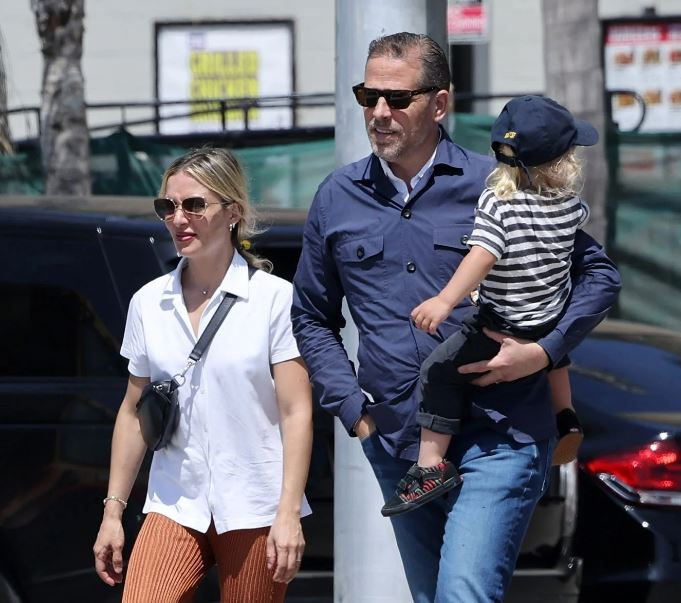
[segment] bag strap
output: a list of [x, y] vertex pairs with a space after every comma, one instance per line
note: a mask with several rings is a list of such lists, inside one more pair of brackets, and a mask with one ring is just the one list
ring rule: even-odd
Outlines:
[[[235, 302], [236, 296], [230, 293], [225, 293], [224, 297], [189, 356], [188, 362], [183, 371], [174, 377], [180, 386], [184, 381], [184, 376], [188, 369], [197, 363], [204, 353]], [[249, 281], [257, 269], [249, 265], [248, 270], [248, 275]]]

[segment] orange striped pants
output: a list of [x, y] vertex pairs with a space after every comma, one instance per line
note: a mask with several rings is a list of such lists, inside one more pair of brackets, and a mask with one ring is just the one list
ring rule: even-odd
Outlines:
[[190, 603], [199, 584], [206, 572], [217, 563], [220, 583], [221, 603], [283, 603], [287, 584], [274, 582], [272, 578], [273, 572], [268, 570], [266, 564], [266, 541], [269, 528], [237, 530], [218, 535], [212, 523], [206, 535], [185, 527], [158, 513], [149, 513], [135, 542], [126, 573], [122, 603]]

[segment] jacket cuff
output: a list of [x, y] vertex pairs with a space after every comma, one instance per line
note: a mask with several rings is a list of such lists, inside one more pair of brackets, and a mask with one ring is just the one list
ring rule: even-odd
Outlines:
[[361, 393], [345, 400], [341, 406], [338, 417], [348, 433], [352, 437], [356, 437], [356, 433], [354, 431], [354, 427], [357, 422], [365, 412], [365, 408], [368, 400], [365, 395]]
[[563, 334], [559, 330], [555, 330], [536, 342], [544, 349], [544, 350], [548, 357], [549, 363], [546, 370], [552, 370], [558, 361], [560, 361], [567, 353]]

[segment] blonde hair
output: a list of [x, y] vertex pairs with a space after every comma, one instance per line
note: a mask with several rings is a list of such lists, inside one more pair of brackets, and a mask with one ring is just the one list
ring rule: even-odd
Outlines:
[[[541, 165], [528, 167], [527, 169], [531, 178], [531, 183], [527, 181], [527, 176], [522, 168], [510, 166], [500, 162], [487, 178], [486, 186], [493, 191], [496, 197], [503, 200], [512, 198], [516, 191], [529, 189], [538, 194], [546, 197], [559, 198], [577, 195], [582, 191], [582, 162], [578, 156], [576, 147], [571, 147], [567, 152], [557, 158]], [[514, 156], [513, 149], [508, 145], [500, 144], [497, 149], [501, 153], [510, 157]]]
[[204, 147], [195, 149], [173, 161], [164, 173], [160, 188], [160, 195], [165, 196], [168, 178], [183, 171], [221, 198], [223, 208], [235, 203], [238, 207], [239, 220], [231, 232], [232, 245], [244, 256], [249, 265], [268, 272], [272, 271], [272, 263], [268, 260], [261, 258], [249, 251], [251, 245], [249, 238], [263, 231], [257, 227], [257, 216], [248, 198], [246, 180], [244, 173], [238, 161], [231, 152], [223, 148]]

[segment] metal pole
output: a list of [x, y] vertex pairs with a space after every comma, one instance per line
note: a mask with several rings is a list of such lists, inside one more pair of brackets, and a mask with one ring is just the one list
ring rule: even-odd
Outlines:
[[[389, 521], [379, 514], [383, 502], [376, 480], [356, 438], [350, 438], [337, 420], [335, 429], [334, 510], [334, 599], [336, 603], [407, 603], [412, 602]], [[361, 108], [356, 104], [350, 86], [362, 81], [368, 46], [371, 40], [379, 36], [404, 31], [428, 34], [446, 49], [446, 0], [378, 0], [368, 3], [363, 0], [336, 0], [336, 162], [338, 166], [353, 162], [370, 153]], [[352, 360], [356, 363], [357, 332], [346, 308], [345, 315], [348, 325], [342, 334], [344, 343]]]

